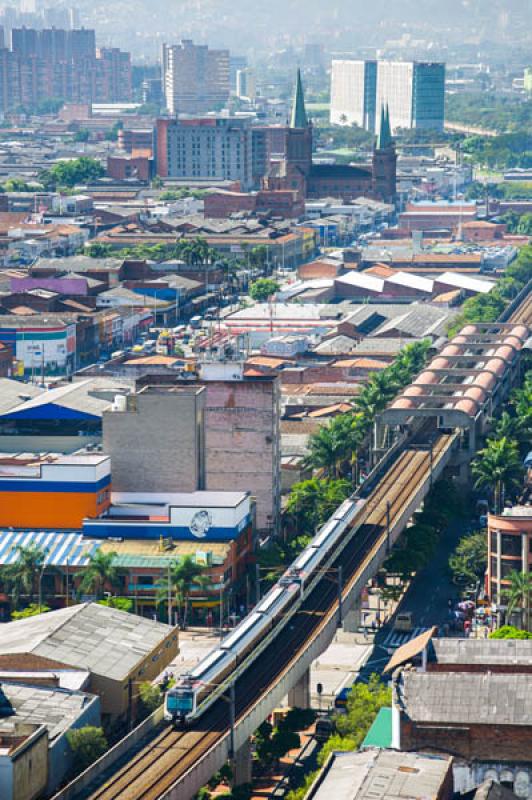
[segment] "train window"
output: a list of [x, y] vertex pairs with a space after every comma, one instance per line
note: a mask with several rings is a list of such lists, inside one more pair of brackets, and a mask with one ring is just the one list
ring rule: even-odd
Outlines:
[[191, 712], [193, 708], [193, 692], [174, 692], [170, 691], [167, 695], [166, 705], [167, 707], [167, 711], [172, 714], [186, 714]]

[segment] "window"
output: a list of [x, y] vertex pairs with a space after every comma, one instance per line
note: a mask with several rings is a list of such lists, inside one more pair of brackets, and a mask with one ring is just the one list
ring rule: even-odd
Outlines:
[[521, 539], [520, 535], [502, 534], [501, 539], [501, 551], [502, 555], [511, 556], [521, 556]]
[[490, 570], [491, 574], [495, 579], [497, 576], [497, 559], [496, 557], [492, 557], [490, 561]]
[[520, 572], [522, 569], [522, 563], [520, 559], [501, 559], [501, 579], [508, 579], [508, 576], [514, 571]]

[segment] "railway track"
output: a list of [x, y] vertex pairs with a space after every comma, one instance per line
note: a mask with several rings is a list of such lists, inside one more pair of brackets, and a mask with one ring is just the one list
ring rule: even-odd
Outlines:
[[532, 325], [532, 292], [530, 292], [523, 300], [518, 307], [511, 315], [508, 320], [510, 322], [520, 323], [528, 325]]
[[[223, 700], [218, 700], [198, 721], [194, 729], [176, 731], [169, 727], [164, 729], [145, 747], [98, 789], [84, 796], [91, 800], [157, 800], [198, 762], [228, 729], [228, 706]], [[414, 497], [421, 480], [426, 479], [430, 470], [430, 457], [427, 451], [408, 449], [402, 452], [370, 496], [362, 512], [363, 518], [361, 526], [337, 558], [334, 566], [342, 565], [347, 594], [386, 539], [388, 516], [392, 528]], [[314, 590], [310, 593], [283, 632], [281, 641], [274, 641], [237, 681], [235, 686], [237, 722], [246, 714], [269, 688], [277, 682], [306, 648], [309, 640], [315, 637], [337, 612], [337, 585], [325, 575]], [[433, 464], [437, 463], [453, 442], [453, 435], [440, 435], [433, 445]]]

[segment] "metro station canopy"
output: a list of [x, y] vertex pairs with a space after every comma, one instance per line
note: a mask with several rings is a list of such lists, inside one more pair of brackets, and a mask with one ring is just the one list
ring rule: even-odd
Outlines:
[[417, 416], [438, 416], [442, 425], [450, 427], [469, 427], [473, 421], [485, 413], [490, 416], [514, 381], [521, 352], [525, 347], [530, 336], [529, 328], [523, 324], [493, 322], [466, 325], [443, 349], [426, 368], [381, 415], [381, 423], [391, 425], [400, 425]]

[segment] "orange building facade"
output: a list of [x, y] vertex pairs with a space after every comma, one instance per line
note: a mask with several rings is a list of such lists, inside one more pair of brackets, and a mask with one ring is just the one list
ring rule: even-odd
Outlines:
[[42, 458], [17, 456], [9, 457], [4, 456], [0, 461], [0, 527], [35, 529], [74, 529], [82, 527], [83, 519], [98, 517], [110, 507], [111, 469], [109, 457], [98, 454], [69, 455], [49, 455]]

